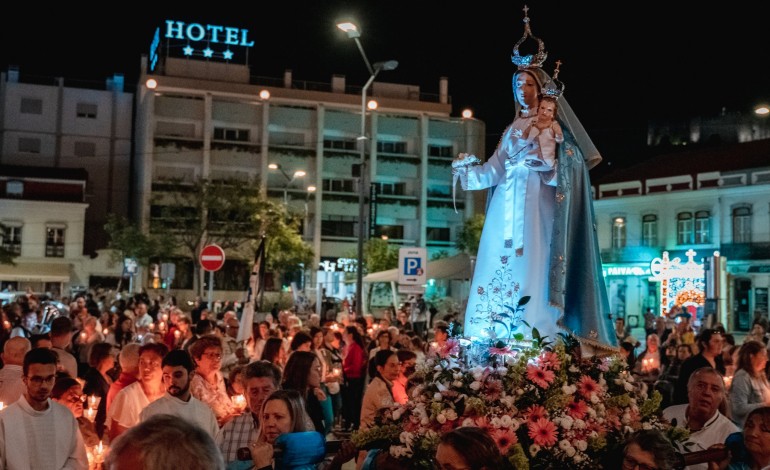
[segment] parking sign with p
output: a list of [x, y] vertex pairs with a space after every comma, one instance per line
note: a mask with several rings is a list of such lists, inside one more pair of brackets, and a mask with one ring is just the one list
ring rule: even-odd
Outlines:
[[410, 285], [422, 285], [426, 283], [427, 279], [425, 267], [426, 267], [426, 248], [400, 248], [399, 253], [399, 284]]

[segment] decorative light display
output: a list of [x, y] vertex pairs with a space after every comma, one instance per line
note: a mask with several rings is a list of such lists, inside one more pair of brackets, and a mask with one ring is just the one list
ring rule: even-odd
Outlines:
[[705, 303], [705, 273], [703, 264], [699, 264], [694, 261], [696, 252], [691, 249], [686, 252], [688, 260], [684, 265], [679, 258], [669, 259], [669, 253], [664, 251], [661, 258], [656, 258], [651, 261], [650, 268], [653, 279], [660, 282], [660, 315], [665, 316], [675, 304], [682, 307], [693, 306], [702, 307]]

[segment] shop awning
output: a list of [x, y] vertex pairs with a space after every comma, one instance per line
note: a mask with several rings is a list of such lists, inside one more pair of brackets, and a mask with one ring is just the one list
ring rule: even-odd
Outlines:
[[[470, 279], [471, 275], [471, 263], [469, 255], [462, 253], [452, 257], [439, 259], [432, 261], [428, 261], [426, 269], [426, 275], [428, 279], [439, 279], [462, 280]], [[371, 274], [364, 276], [363, 281], [368, 283], [375, 282], [398, 282], [398, 269], [392, 269]]]
[[0, 264], [0, 280], [7, 281], [49, 282], [70, 282], [70, 263], [45, 263], [17, 262], [15, 266], [11, 265]]

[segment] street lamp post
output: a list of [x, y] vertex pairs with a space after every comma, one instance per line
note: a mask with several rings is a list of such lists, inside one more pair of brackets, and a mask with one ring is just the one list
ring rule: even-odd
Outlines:
[[363, 315], [364, 311], [363, 304], [363, 275], [364, 239], [367, 233], [366, 228], [367, 216], [366, 193], [368, 189], [368, 172], [366, 162], [366, 97], [367, 91], [380, 71], [394, 70], [398, 65], [398, 61], [392, 60], [371, 64], [364, 50], [360, 40], [360, 32], [357, 26], [351, 22], [340, 22], [336, 26], [346, 33], [348, 37], [354, 40], [369, 72], [370, 76], [363, 88], [361, 94], [361, 110], [360, 133], [358, 141], [360, 156], [359, 195], [359, 216], [357, 250], [356, 305], [357, 313]]
[[295, 179], [303, 177], [306, 175], [306, 172], [302, 170], [298, 170], [290, 177], [280, 165], [275, 163], [270, 163], [268, 166], [269, 169], [274, 170], [279, 170], [282, 175], [286, 180], [286, 184], [284, 185], [283, 194], [284, 205], [288, 205], [288, 187]]

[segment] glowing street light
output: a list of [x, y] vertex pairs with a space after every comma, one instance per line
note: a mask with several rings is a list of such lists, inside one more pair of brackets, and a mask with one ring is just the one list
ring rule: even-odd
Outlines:
[[286, 180], [286, 183], [283, 190], [284, 200], [284, 205], [288, 204], [288, 195], [287, 193], [289, 185], [295, 180], [302, 177], [306, 176], [306, 172], [303, 170], [299, 170], [295, 171], [293, 175], [289, 176], [280, 164], [274, 163], [269, 163], [268, 168], [271, 170], [279, 170]]
[[366, 162], [366, 112], [367, 106], [366, 97], [367, 91], [380, 71], [395, 70], [399, 64], [396, 60], [392, 60], [371, 64], [364, 50], [360, 40], [361, 33], [357, 25], [351, 21], [337, 22], [337, 27], [346, 33], [349, 39], [354, 39], [370, 75], [369, 79], [363, 87], [361, 93], [361, 112], [359, 144], [360, 157], [359, 198], [359, 213], [357, 251], [356, 304], [357, 314], [363, 315], [364, 311], [362, 291], [363, 291], [363, 267], [364, 239], [367, 234], [366, 230], [368, 209], [366, 198], [366, 193], [368, 189], [368, 174]]
[[770, 107], [766, 104], [759, 104], [761, 105], [757, 105], [754, 109], [754, 112], [756, 115], [764, 117], [770, 114]]

